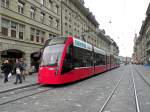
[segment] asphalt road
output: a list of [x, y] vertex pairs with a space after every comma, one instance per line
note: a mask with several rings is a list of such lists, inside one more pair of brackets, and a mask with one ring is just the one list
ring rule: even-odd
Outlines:
[[[104, 104], [110, 94], [121, 77], [121, 80], [113, 95], [112, 96], [103, 111], [104, 112], [136, 112], [136, 107], [134, 93], [133, 88], [133, 84], [131, 74], [131, 69], [134, 69], [134, 65], [132, 68], [129, 64], [128, 66], [121, 66], [121, 67], [92, 77], [85, 80], [81, 81], [71, 84], [59, 87], [52, 87], [54, 88], [47, 91], [31, 96], [3, 105], [0, 106], [0, 112], [99, 112], [101, 108]], [[134, 71], [135, 81], [137, 89], [137, 94], [139, 95], [140, 105], [141, 112], [149, 112], [150, 108], [150, 97], [149, 92], [150, 94], [150, 89], [135, 71], [133, 70]], [[51, 86], [47, 87], [38, 88], [38, 91], [43, 90], [48, 88], [52, 88]], [[30, 91], [21, 94], [24, 95], [29, 94]]]

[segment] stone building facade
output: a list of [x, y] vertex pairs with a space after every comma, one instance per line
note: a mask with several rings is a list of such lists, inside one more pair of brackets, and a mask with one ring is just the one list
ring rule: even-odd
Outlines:
[[99, 28], [99, 24], [96, 20], [94, 16], [89, 10], [89, 9], [84, 6], [84, 0], [0, 0], [0, 65], [4, 59], [10, 59], [13, 63], [16, 58], [24, 58], [29, 68], [32, 65], [37, 64], [38, 58], [37, 53], [43, 46], [46, 39], [52, 38], [56, 36], [65, 35], [72, 35], [75, 37], [85, 41], [105, 50], [107, 49], [109, 51], [115, 52], [117, 56], [119, 52], [118, 46], [112, 42], [112, 39], [105, 36], [105, 34], [99, 35], [103, 32]]
[[65, 35], [72, 35], [80, 39], [97, 46], [97, 30], [99, 26], [99, 24], [96, 20], [92, 13], [88, 10], [90, 9], [85, 8], [85, 7], [83, 3], [85, 2], [81, 1], [81, 2], [77, 0], [62, 0], [62, 34]]
[[19, 58], [23, 57], [25, 60], [28, 66], [35, 63], [37, 61], [35, 56], [34, 55], [43, 45], [46, 39], [47, 39], [52, 36], [61, 35], [60, 20], [61, 20], [61, 8], [60, 10], [61, 5], [59, 1], [53, 0], [54, 1], [44, 0], [0, 0], [1, 1], [0, 14], [0, 52], [1, 59], [0, 59], [2, 62], [5, 58], [10, 59], [14, 62], [15, 58]]
[[142, 40], [141, 36], [137, 37], [137, 35], [135, 35], [135, 39], [134, 48], [134, 63], [139, 64], [143, 62], [142, 57]]
[[149, 5], [146, 12], [146, 17], [142, 24], [141, 29], [139, 33], [139, 36], [137, 37], [135, 37], [134, 48], [133, 60], [137, 61], [137, 63], [150, 64], [150, 3]]

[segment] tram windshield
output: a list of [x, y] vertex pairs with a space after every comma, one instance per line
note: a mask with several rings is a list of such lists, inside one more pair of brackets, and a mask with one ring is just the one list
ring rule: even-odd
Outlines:
[[63, 52], [64, 44], [55, 44], [57, 45], [52, 45], [45, 47], [42, 58], [41, 62], [41, 66], [55, 66], [59, 64], [62, 53]]

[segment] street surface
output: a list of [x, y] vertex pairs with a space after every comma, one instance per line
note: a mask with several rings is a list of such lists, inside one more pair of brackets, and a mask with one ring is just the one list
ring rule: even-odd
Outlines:
[[[138, 107], [141, 112], [150, 112], [150, 87], [147, 83], [149, 83], [150, 83], [150, 69], [139, 65], [121, 65], [120, 67], [112, 70], [92, 77], [75, 83], [61, 86], [38, 86], [26, 88], [23, 90], [19, 90], [11, 91], [7, 93], [0, 93], [0, 112], [137, 112]], [[143, 79], [139, 74], [143, 75], [147, 82], [146, 83]], [[134, 85], [135, 83], [135, 90], [134, 91]], [[137, 102], [136, 100], [137, 97]], [[138, 106], [137, 104], [138, 101]], [[136, 90], [136, 94], [135, 93]]]

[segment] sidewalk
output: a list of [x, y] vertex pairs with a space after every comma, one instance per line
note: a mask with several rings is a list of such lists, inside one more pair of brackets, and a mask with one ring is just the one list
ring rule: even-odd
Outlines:
[[9, 82], [5, 83], [4, 82], [3, 74], [0, 74], [0, 92], [10, 90], [8, 89], [13, 89], [25, 86], [31, 85], [37, 83], [37, 73], [33, 73], [32, 75], [26, 76], [26, 81], [23, 81], [21, 84], [17, 83], [19, 84], [14, 84], [14, 83], [16, 79], [15, 75], [14, 75], [9, 78]]
[[141, 72], [143, 76], [144, 75], [149, 81], [150, 83], [150, 66], [145, 66], [139, 65], [135, 65], [135, 66], [140, 72], [140, 74]]

